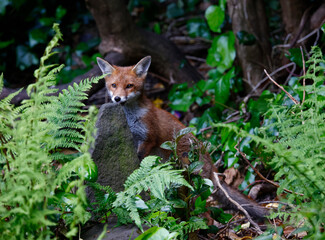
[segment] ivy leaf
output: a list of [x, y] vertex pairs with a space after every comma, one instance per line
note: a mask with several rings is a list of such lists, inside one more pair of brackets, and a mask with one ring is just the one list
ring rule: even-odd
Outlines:
[[215, 91], [215, 101], [222, 104], [226, 103], [230, 95], [231, 78], [234, 76], [234, 68], [231, 69], [231, 70], [227, 72], [228, 73], [224, 75], [216, 82]]
[[[290, 60], [295, 63], [300, 67], [303, 67], [303, 65], [301, 51], [299, 48], [291, 48], [293, 49], [289, 49], [289, 54], [285, 54], [286, 57]], [[304, 57], [305, 59], [305, 56]]]
[[60, 5], [56, 10], [56, 17], [57, 19], [61, 19], [66, 15], [67, 11], [68, 10]]
[[193, 93], [190, 91], [186, 92], [185, 92], [181, 98], [176, 98], [171, 102], [170, 106], [173, 110], [186, 112], [195, 100], [193, 97]]
[[190, 37], [202, 37], [207, 39], [211, 39], [211, 35], [208, 27], [206, 23], [203, 19], [192, 19], [188, 21], [187, 22], [187, 27], [188, 33]]
[[221, 26], [224, 21], [225, 17], [225, 14], [221, 7], [214, 5], [210, 5], [212, 6], [208, 7], [205, 13], [205, 17], [210, 28], [213, 32], [221, 32], [220, 26]]
[[222, 34], [218, 36], [213, 39], [213, 42], [209, 50], [208, 49], [207, 64], [208, 64], [213, 67], [217, 67], [217, 71], [221, 73], [222, 73], [231, 67], [235, 58], [236, 54], [235, 47], [235, 37], [233, 32], [229, 30], [229, 32]]
[[192, 217], [193, 216], [198, 215], [207, 211], [206, 206], [206, 200], [202, 200], [200, 195], [196, 200], [195, 203], [195, 207], [194, 211], [191, 212]]
[[208, 208], [211, 212], [211, 217], [217, 221], [223, 224], [225, 224], [229, 222], [229, 221], [232, 217], [232, 215], [230, 214], [224, 213], [224, 211], [222, 209], [214, 207], [210, 207]]

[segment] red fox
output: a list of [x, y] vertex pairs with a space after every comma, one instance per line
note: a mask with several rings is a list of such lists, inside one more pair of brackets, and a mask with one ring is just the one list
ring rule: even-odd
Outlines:
[[[112, 101], [122, 105], [130, 129], [137, 147], [138, 157], [142, 159], [150, 154], [159, 152], [166, 160], [171, 152], [160, 148], [161, 144], [167, 141], [172, 141], [176, 133], [185, 127], [178, 119], [168, 112], [155, 106], [144, 94], [144, 83], [151, 61], [151, 57], [147, 56], [140, 60], [136, 65], [127, 67], [113, 66], [101, 58], [97, 58], [97, 63], [103, 74], [106, 74], [105, 79], [107, 89]], [[243, 206], [248, 213], [253, 217], [260, 219], [266, 215], [267, 211], [256, 203], [245, 196], [222, 181], [222, 185], [226, 190], [231, 198]], [[180, 141], [177, 147], [177, 154], [180, 160], [185, 164], [189, 164], [187, 154], [190, 151], [192, 142], [197, 142], [197, 139], [191, 134], [186, 134]], [[201, 173], [202, 177], [209, 178], [214, 182], [213, 172], [218, 172], [211, 159], [210, 155], [207, 153], [201, 157], [204, 165]], [[216, 193], [217, 200], [222, 204], [231, 209], [237, 209], [234, 204], [230, 203], [222, 191], [218, 190]]]

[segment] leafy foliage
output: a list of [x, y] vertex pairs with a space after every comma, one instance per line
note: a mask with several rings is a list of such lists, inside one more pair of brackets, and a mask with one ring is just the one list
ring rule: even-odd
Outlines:
[[116, 199], [116, 193], [114, 192], [110, 186], [103, 186], [97, 183], [90, 182], [86, 185], [89, 185], [94, 191], [96, 202], [92, 203], [92, 212], [94, 216], [100, 220], [104, 217], [106, 222], [108, 221], [107, 217], [111, 214], [111, 210], [113, 209], [113, 203]]
[[[0, 115], [1, 121], [0, 130], [0, 164], [2, 175], [0, 182], [0, 214], [1, 218], [0, 229], [2, 239], [48, 239], [53, 234], [50, 228], [57, 225], [60, 218], [64, 219], [69, 226], [69, 231], [64, 235], [70, 238], [78, 232], [77, 225], [88, 220], [89, 216], [85, 208], [87, 204], [83, 183], [96, 169], [88, 151], [93, 141], [94, 124], [96, 111], [91, 108], [87, 117], [74, 116], [81, 113], [82, 100], [86, 98], [84, 91], [90, 89], [92, 83], [98, 81], [99, 77], [92, 80], [83, 80], [80, 85], [75, 85], [57, 96], [53, 95], [58, 90], [52, 87], [55, 83], [57, 74], [64, 66], [46, 65], [45, 61], [55, 54], [52, 50], [58, 43], [62, 36], [57, 24], [54, 24], [55, 35], [48, 45], [43, 56], [40, 61], [40, 66], [35, 72], [36, 82], [27, 87], [27, 92], [30, 98], [26, 100], [18, 107], [11, 105], [10, 101], [17, 93], [12, 94], [0, 101]], [[59, 157], [63, 147], [68, 147], [79, 153], [73, 155], [68, 162], [62, 161]], [[3, 82], [1, 77], [0, 84], [2, 89]]]
[[279, 212], [275, 215], [289, 218], [294, 223], [302, 223], [303, 227], [308, 229], [308, 239], [321, 239], [325, 237], [321, 230], [325, 217], [324, 213], [325, 191], [324, 178], [325, 180], [324, 165], [325, 161], [324, 157], [325, 145], [324, 138], [325, 134], [324, 119], [325, 100], [324, 97], [324, 82], [325, 62], [320, 49], [314, 46], [311, 52], [312, 56], [307, 62], [309, 66], [307, 73], [302, 77], [313, 81], [312, 85], [299, 86], [296, 90], [301, 100], [306, 93], [306, 100], [297, 105], [291, 104], [275, 104], [275, 100], [271, 100], [269, 105], [270, 109], [266, 114], [267, 118], [272, 119], [271, 123], [264, 126], [259, 129], [260, 136], [250, 134], [244, 131], [240, 131], [237, 127], [223, 124], [217, 124], [214, 126], [229, 128], [236, 132], [239, 136], [244, 137], [250, 136], [251, 140], [265, 147], [265, 151], [274, 154], [273, 158], [268, 162], [276, 171], [275, 179], [280, 182], [279, 195], [285, 189], [290, 189], [293, 193], [288, 195], [286, 200], [291, 206], [290, 212]]
[[137, 205], [135, 196], [139, 194], [143, 191], [148, 191], [150, 188], [150, 193], [156, 198], [167, 203], [167, 200], [164, 193], [166, 188], [170, 187], [171, 184], [175, 184], [181, 186], [183, 185], [192, 188], [185, 180], [180, 174], [183, 170], [173, 170], [170, 162], [162, 164], [155, 166], [157, 157], [151, 156], [146, 158], [140, 163], [140, 168], [136, 170], [129, 176], [124, 185], [125, 189], [123, 192], [117, 193], [117, 197], [113, 205], [115, 207], [123, 207], [127, 209], [130, 213], [130, 217], [134, 220], [136, 225], [141, 229], [142, 229], [140, 216], [137, 209]]
[[[63, 83], [70, 82], [73, 78], [82, 74], [91, 68], [91, 63], [100, 54], [96, 53], [95, 47], [99, 44], [99, 38], [95, 36], [85, 36], [84, 27], [92, 25], [94, 21], [84, 2], [82, 1], [73, 1], [69, 3], [62, 0], [45, 2], [36, 0], [29, 0], [9, 1], [5, 0], [0, 2], [0, 22], [6, 22], [0, 34], [1, 37], [0, 44], [1, 53], [0, 58], [1, 59], [0, 70], [5, 73], [4, 85], [14, 85], [18, 83], [25, 85], [33, 81], [32, 72], [40, 64], [38, 56], [42, 54], [43, 50], [52, 37], [51, 27], [55, 23], [61, 23], [61, 30], [65, 36], [72, 36], [65, 39], [64, 44], [55, 49], [60, 53], [53, 57], [53, 61], [63, 63], [68, 67], [62, 69], [57, 80]], [[77, 44], [74, 40], [81, 37], [82, 42]]]

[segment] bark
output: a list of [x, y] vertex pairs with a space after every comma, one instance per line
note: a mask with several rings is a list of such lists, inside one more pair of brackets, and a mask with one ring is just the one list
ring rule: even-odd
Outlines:
[[316, 2], [312, 4], [304, 0], [282, 0], [280, 1], [282, 12], [282, 18], [285, 28], [286, 34], [289, 38], [290, 48], [303, 44], [307, 43], [309, 39], [306, 39], [306, 41], [300, 42], [299, 39], [303, 38], [314, 30], [320, 28], [325, 21], [325, 3]]
[[232, 28], [235, 35], [240, 31], [245, 31], [255, 36], [256, 41], [253, 45], [247, 45], [239, 44], [238, 38], [236, 38], [236, 47], [237, 57], [243, 70], [244, 80], [246, 84], [246, 90], [249, 91], [257, 85], [262, 78], [264, 69], [270, 69], [272, 64], [270, 56], [271, 52], [271, 46], [269, 40], [269, 36], [267, 19], [264, 8], [263, 1], [261, 0], [248, 0], [244, 1], [232, 0], [228, 0], [228, 9], [232, 24]]
[[135, 25], [128, 11], [127, 10], [125, 1], [117, 0], [85, 0], [88, 8], [94, 17], [102, 41], [99, 47], [100, 52], [104, 55], [112, 50], [122, 53], [127, 59], [133, 63], [136, 63], [140, 59], [147, 55], [151, 55], [152, 59], [152, 63], [151, 70], [168, 79], [173, 83], [187, 82], [191, 84], [203, 78], [202, 77], [195, 68], [190, 65], [181, 51], [173, 43], [162, 36], [139, 28]]
[[282, 11], [282, 19], [286, 33], [292, 35], [299, 25], [301, 21], [303, 14], [307, 7], [307, 4], [305, 0], [280, 0], [281, 7]]

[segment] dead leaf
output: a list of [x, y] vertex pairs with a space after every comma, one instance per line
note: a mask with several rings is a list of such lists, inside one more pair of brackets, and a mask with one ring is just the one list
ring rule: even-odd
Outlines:
[[225, 178], [225, 182], [232, 187], [237, 189], [240, 184], [241, 184], [244, 179], [244, 175], [243, 177], [238, 170], [232, 167], [224, 171]]

